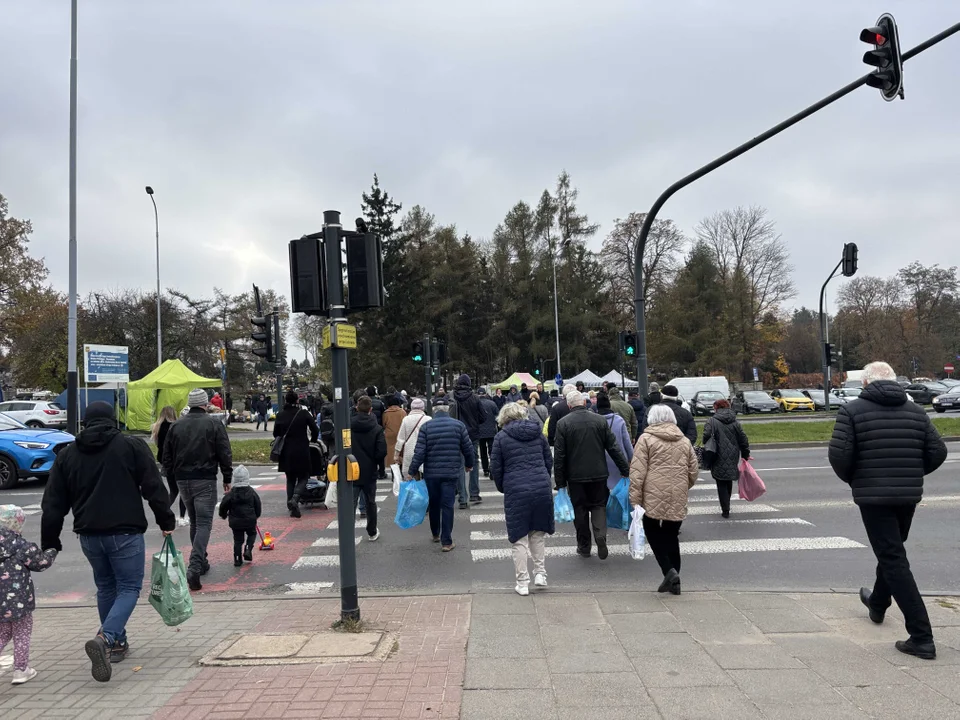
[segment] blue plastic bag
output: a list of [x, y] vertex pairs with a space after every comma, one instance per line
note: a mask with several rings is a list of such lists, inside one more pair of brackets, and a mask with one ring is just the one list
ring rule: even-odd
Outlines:
[[609, 528], [627, 530], [630, 525], [629, 480], [626, 478], [622, 478], [611, 492], [606, 507], [607, 524]]
[[574, 518], [574, 510], [566, 488], [560, 488], [554, 499], [554, 505], [555, 523], [573, 522]]
[[429, 503], [429, 494], [424, 481], [406, 481], [401, 483], [395, 520], [396, 525], [402, 529], [408, 529], [418, 526], [424, 521]]

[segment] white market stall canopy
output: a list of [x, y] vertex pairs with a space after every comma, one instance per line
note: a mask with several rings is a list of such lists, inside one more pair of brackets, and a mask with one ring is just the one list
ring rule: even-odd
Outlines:
[[638, 387], [639, 383], [620, 373], [614, 370], [612, 370], [601, 378], [601, 382], [609, 382], [614, 384], [619, 387]]
[[604, 380], [588, 369], [571, 378], [566, 380], [565, 379], [564, 384], [574, 384], [581, 382], [588, 388], [598, 388], [602, 386]]

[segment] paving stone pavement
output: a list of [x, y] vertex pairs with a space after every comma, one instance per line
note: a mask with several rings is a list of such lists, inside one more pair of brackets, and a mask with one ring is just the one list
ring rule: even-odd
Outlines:
[[106, 685], [92, 680], [82, 646], [98, 626], [93, 607], [42, 607], [37, 610], [31, 660], [39, 675], [25, 686], [9, 686], [9, 667], [0, 661], [0, 718], [69, 718], [74, 720], [283, 718], [580, 719], [815, 718], [960, 718], [960, 602], [927, 598], [938, 646], [938, 660], [931, 662], [903, 656], [892, 645], [904, 636], [902, 619], [894, 607], [883, 626], [872, 625], [855, 595], [708, 592], [669, 596], [646, 592], [554, 593], [547, 591], [524, 598], [511, 594], [367, 598], [360, 603], [365, 624], [394, 633], [398, 645], [385, 662], [200, 668], [198, 660], [233, 635], [241, 633], [298, 633], [325, 630], [340, 614], [335, 599], [250, 596], [197, 601], [195, 617], [178, 628], [168, 628], [145, 602], [138, 608], [128, 628], [133, 651]]

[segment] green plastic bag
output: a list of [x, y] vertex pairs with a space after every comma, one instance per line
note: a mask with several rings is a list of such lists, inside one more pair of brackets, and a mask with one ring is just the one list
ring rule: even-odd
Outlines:
[[172, 536], [166, 536], [161, 551], [153, 555], [151, 574], [151, 586], [149, 602], [158, 612], [166, 625], [177, 626], [193, 616], [193, 604], [186, 578], [186, 570], [182, 553], [176, 549]]

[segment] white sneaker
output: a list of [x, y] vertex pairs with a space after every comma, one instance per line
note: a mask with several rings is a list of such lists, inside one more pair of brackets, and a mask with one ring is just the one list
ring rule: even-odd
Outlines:
[[379, 529], [374, 535], [370, 536], [368, 536], [368, 541], [373, 542], [377, 541], [380, 536]]
[[516, 593], [521, 596], [529, 596], [529, 590], [527, 585], [517, 584], [515, 588]]
[[184, 527], [189, 526], [189, 519], [186, 517], [182, 517], [177, 520], [177, 526], [180, 527]]
[[546, 575], [543, 573], [536, 573], [534, 580], [534, 585], [537, 587], [547, 587], [548, 584]]
[[36, 677], [37, 673], [35, 669], [29, 667], [22, 671], [18, 670], [14, 671], [11, 682], [12, 685], [18, 685], [23, 684]]

